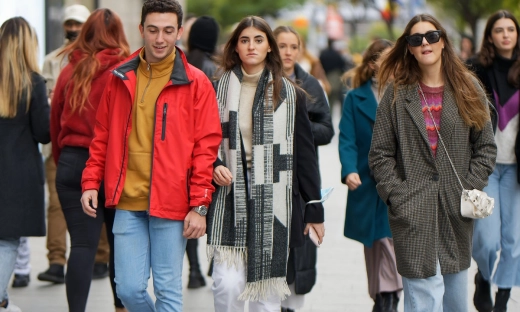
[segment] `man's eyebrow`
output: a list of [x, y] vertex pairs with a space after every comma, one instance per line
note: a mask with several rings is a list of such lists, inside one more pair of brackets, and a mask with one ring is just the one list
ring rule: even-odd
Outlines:
[[[146, 28], [154, 28], [159, 29], [159, 27], [154, 25], [147, 25]], [[166, 26], [162, 28], [167, 29], [171, 29], [175, 30], [175, 27], [173, 26]]]

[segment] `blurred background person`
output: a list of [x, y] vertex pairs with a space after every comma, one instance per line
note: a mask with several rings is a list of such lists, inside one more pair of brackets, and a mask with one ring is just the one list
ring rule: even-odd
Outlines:
[[192, 13], [187, 13], [184, 18], [183, 26], [184, 32], [183, 30], [183, 35], [180, 40], [179, 40], [175, 43], [184, 51], [188, 51], [188, 40], [190, 31], [193, 24], [197, 19], [197, 16]]
[[[201, 16], [191, 23], [189, 34], [186, 34], [186, 27], [182, 37], [188, 35], [187, 44], [188, 46], [187, 61], [205, 73], [210, 80], [213, 80], [217, 67], [214, 60], [220, 27], [214, 18], [209, 16]], [[201, 274], [198, 257], [198, 239], [187, 239], [186, 253], [189, 261], [190, 270], [189, 271], [188, 289], [193, 289], [202, 287], [206, 285], [203, 275]]]
[[467, 61], [474, 56], [475, 52], [475, 45], [473, 37], [470, 36], [465, 34], [461, 34], [460, 49], [460, 57], [463, 62]]
[[[520, 58], [519, 25], [517, 19], [508, 11], [500, 10], [488, 18], [484, 33], [480, 51], [470, 62], [478, 77], [482, 82], [491, 101], [498, 114], [498, 123], [495, 133], [495, 139], [497, 146], [497, 163], [484, 191], [495, 200], [495, 208], [492, 215], [484, 219], [475, 220], [472, 255], [478, 266], [478, 271], [475, 277], [475, 291], [473, 302], [478, 311], [483, 312], [490, 311], [501, 312], [506, 310], [512, 286], [520, 286], [520, 220], [520, 168], [517, 163], [520, 158], [519, 108], [520, 102]], [[491, 283], [498, 286], [494, 306], [491, 297]], [[498, 260], [498, 250], [500, 255]]]
[[[47, 236], [47, 244], [49, 267], [46, 271], [42, 272], [38, 275], [38, 280], [56, 283], [65, 283], [64, 268], [66, 261], [66, 247], [67, 226], [65, 220], [59, 201], [55, 186], [56, 170], [56, 165], [52, 156], [52, 148], [50, 143], [43, 147], [42, 151], [45, 157], [46, 178], [49, 192], [47, 214], [48, 231]], [[49, 98], [52, 99], [53, 92], [59, 75], [61, 71], [69, 62], [68, 53], [62, 53], [66, 48], [75, 41], [84, 23], [90, 15], [90, 11], [83, 5], [75, 4], [65, 8], [63, 20], [63, 29], [65, 33], [65, 43], [59, 48], [46, 55], [43, 66], [42, 73], [46, 81]], [[93, 279], [102, 278], [108, 276], [109, 248], [107, 236], [103, 230], [102, 232], [97, 252], [93, 275]]]
[[320, 52], [319, 59], [326, 74], [328, 82], [330, 83], [331, 89], [329, 99], [331, 106], [338, 102], [340, 105], [343, 101], [342, 86], [340, 79], [341, 75], [349, 68], [345, 59], [340, 52], [335, 49], [334, 44], [334, 40], [329, 37], [327, 48], [326, 48]]
[[[273, 31], [283, 64], [283, 69], [286, 76], [308, 93], [309, 97], [306, 102], [307, 111], [311, 126], [316, 154], [317, 155], [318, 146], [328, 144], [334, 135], [329, 106], [324, 90], [316, 78], [312, 76], [307, 72], [297, 63], [298, 57], [301, 51], [301, 42], [299, 34], [291, 27], [287, 26], [279, 26]], [[307, 235], [303, 247], [290, 248], [287, 270], [287, 282], [291, 291], [291, 295], [287, 299], [282, 301], [282, 311], [290, 312], [303, 307], [304, 303], [304, 295], [310, 292], [316, 281], [316, 272], [317, 248]], [[305, 204], [300, 208], [304, 213]]]
[[341, 181], [349, 187], [344, 232], [345, 236], [360, 242], [364, 245], [364, 249], [369, 295], [375, 302], [373, 312], [396, 312], [400, 294], [403, 287], [401, 277], [397, 271], [393, 241], [388, 219], [387, 206], [377, 194], [376, 182], [368, 165], [368, 154], [371, 146], [372, 130], [380, 97], [375, 75], [385, 54], [393, 47], [393, 43], [383, 39], [378, 39], [369, 45], [364, 54], [361, 64], [345, 73], [342, 77], [344, 84], [348, 82], [351, 89], [347, 94], [343, 106], [342, 115], [339, 126], [339, 151], [342, 168], [341, 175]]
[[[188, 62], [204, 72], [211, 81], [214, 77], [217, 66], [215, 62], [216, 48], [220, 30], [219, 24], [217, 22], [213, 17], [207, 16], [201, 16], [196, 19], [191, 26], [188, 39], [188, 51], [187, 58]], [[188, 245], [189, 245], [192, 240], [188, 240]], [[184, 31], [183, 36], [186, 35]]]
[[14, 269], [20, 237], [37, 236], [45, 236], [44, 182], [42, 157], [37, 144], [50, 142], [49, 127], [49, 108], [44, 79], [39, 73], [37, 54], [38, 44], [35, 30], [21, 17], [15, 17], [5, 21], [0, 28], [0, 147], [0, 203], [0, 219], [2, 224], [0, 228], [0, 311], [17, 312], [21, 310], [9, 301], [7, 290], [9, 281]]
[[92, 13], [85, 23], [76, 41], [61, 52], [68, 55], [69, 63], [62, 71], [58, 79], [52, 101], [51, 122], [52, 154], [57, 165], [56, 187], [71, 239], [71, 250], [67, 265], [66, 280], [66, 288], [69, 311], [84, 312], [92, 278], [96, 252], [103, 221], [106, 223], [106, 230], [111, 249], [110, 256], [110, 276], [116, 311], [124, 311], [123, 305], [116, 294], [114, 279], [114, 263], [112, 227], [115, 213], [114, 209], [104, 209], [104, 195], [101, 187], [98, 213], [96, 219], [84, 214], [80, 200], [82, 192], [81, 185], [81, 175], [89, 155], [89, 146], [93, 138], [96, 121], [96, 111], [111, 68], [129, 55], [129, 48], [120, 18], [110, 9], [98, 9]]
[[300, 36], [300, 52], [298, 56], [298, 63], [302, 69], [309, 73], [319, 81], [326, 94], [327, 97], [330, 96], [331, 86], [328, 80], [325, 72], [321, 64], [320, 60], [309, 51], [306, 47], [306, 43], [304, 38]]

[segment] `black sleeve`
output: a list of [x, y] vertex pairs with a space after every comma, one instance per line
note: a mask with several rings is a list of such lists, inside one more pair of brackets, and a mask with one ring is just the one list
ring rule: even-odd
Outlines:
[[33, 87], [31, 95], [31, 100], [29, 109], [30, 113], [31, 127], [32, 135], [35, 141], [44, 144], [50, 143], [50, 107], [48, 102], [47, 91], [44, 78], [37, 74], [33, 74], [32, 79], [33, 83]]
[[467, 60], [466, 64], [471, 71], [475, 74], [482, 84], [487, 97], [489, 102], [490, 110], [490, 115], [494, 132], [496, 132], [497, 127], [498, 123], [498, 114], [496, 108], [495, 98], [493, 95], [493, 85], [489, 76], [488, 73], [489, 68], [484, 68], [480, 63], [478, 59], [478, 55]]
[[225, 166], [225, 165], [221, 159], [217, 157], [214, 163], [213, 164], [213, 168], [215, 168], [221, 165], [224, 166]]
[[307, 100], [307, 107], [309, 119], [311, 122], [311, 127], [315, 146], [325, 145], [331, 142], [334, 132], [332, 124], [329, 104], [326, 98], [325, 93], [318, 81], [313, 77], [309, 75], [306, 80], [302, 85], [302, 87], [310, 96], [312, 98]]
[[[296, 110], [294, 132], [296, 164], [297, 162], [296, 170], [300, 194], [305, 202], [321, 198], [320, 183], [320, 179], [317, 160], [313, 141], [313, 137], [306, 107], [306, 98], [302, 91], [298, 92]], [[304, 220], [305, 223], [320, 223], [324, 222], [324, 211], [322, 203], [306, 205]]]

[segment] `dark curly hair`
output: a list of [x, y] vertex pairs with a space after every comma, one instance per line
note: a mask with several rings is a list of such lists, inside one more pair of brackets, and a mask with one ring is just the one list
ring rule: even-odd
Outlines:
[[144, 22], [148, 14], [153, 13], [173, 13], [177, 15], [178, 23], [178, 29], [182, 26], [183, 15], [183, 11], [181, 5], [175, 0], [146, 0], [143, 5], [142, 9], [141, 18], [141, 25], [144, 26]]

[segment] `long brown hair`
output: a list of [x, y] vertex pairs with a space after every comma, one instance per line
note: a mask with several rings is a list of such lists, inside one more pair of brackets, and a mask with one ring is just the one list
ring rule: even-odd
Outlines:
[[457, 104], [459, 113], [465, 124], [469, 127], [473, 127], [478, 130], [482, 130], [487, 122], [490, 118], [487, 103], [482, 103], [483, 89], [475, 75], [470, 71], [459, 58], [455, 52], [452, 44], [446, 35], [446, 31], [441, 25], [433, 16], [426, 14], [420, 14], [413, 17], [407, 25], [403, 33], [397, 40], [395, 45], [387, 55], [378, 72], [379, 92], [382, 92], [387, 83], [393, 81], [394, 89], [394, 102], [398, 86], [418, 84], [422, 77], [422, 72], [415, 57], [408, 50], [408, 44], [406, 40], [406, 36], [410, 35], [412, 27], [419, 22], [427, 22], [432, 24], [437, 30], [441, 30], [441, 37], [444, 43], [444, 47], [441, 58], [442, 66], [441, 68], [445, 84], [449, 85], [454, 91], [455, 100]]
[[283, 65], [277, 44], [271, 28], [265, 20], [257, 16], [249, 16], [242, 19], [237, 26], [225, 46], [222, 59], [220, 66], [222, 71], [227, 71], [232, 70], [235, 66], [243, 64], [238, 54], [235, 50], [238, 43], [238, 40], [243, 30], [249, 27], [253, 27], [262, 32], [265, 33], [271, 52], [267, 53], [265, 61], [265, 67], [271, 72], [273, 79], [273, 97], [272, 99], [275, 107], [278, 106], [281, 99], [282, 81], [282, 76], [284, 78]]
[[516, 57], [516, 60], [508, 72], [508, 82], [516, 88], [520, 88], [520, 27], [516, 18], [508, 10], [499, 10], [488, 18], [484, 32], [481, 47], [478, 58], [479, 62], [485, 67], [491, 66], [496, 55], [496, 49], [494, 45], [490, 40], [492, 35], [492, 31], [495, 23], [500, 19], [505, 18], [512, 20], [515, 25], [517, 34], [517, 42], [513, 52], [513, 57]]
[[352, 88], [357, 88], [365, 83], [371, 79], [375, 74], [375, 70], [370, 66], [376, 63], [379, 58], [381, 54], [385, 49], [393, 47], [393, 42], [385, 39], [377, 39], [369, 45], [366, 51], [364, 52], [362, 62], [356, 67], [351, 69], [342, 75], [341, 79], [344, 84]]
[[68, 54], [70, 60], [77, 52], [80, 56], [75, 65], [69, 86], [73, 86], [69, 104], [74, 112], [77, 108], [81, 112], [85, 107], [88, 102], [88, 96], [90, 92], [92, 80], [102, 65], [95, 55], [104, 49], [118, 49], [121, 61], [128, 56], [130, 52], [128, 43], [125, 36], [122, 23], [119, 17], [112, 11], [108, 9], [97, 9], [92, 13], [84, 24], [78, 38], [61, 53]]
[[38, 45], [37, 37], [35, 31], [23, 17], [14, 17], [5, 21], [0, 28], [0, 69], [0, 117], [13, 118], [16, 116], [18, 106], [24, 99], [26, 103], [26, 112], [28, 112], [31, 99], [32, 85], [32, 81], [31, 76], [33, 72], [39, 73], [38, 60], [37, 61]]

